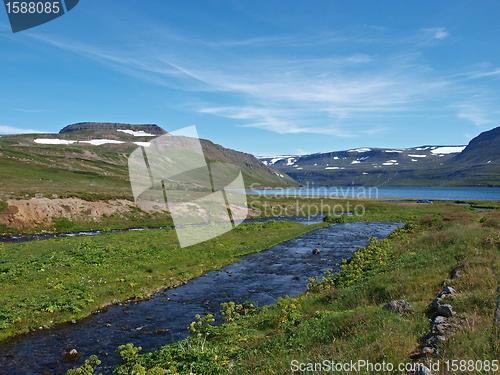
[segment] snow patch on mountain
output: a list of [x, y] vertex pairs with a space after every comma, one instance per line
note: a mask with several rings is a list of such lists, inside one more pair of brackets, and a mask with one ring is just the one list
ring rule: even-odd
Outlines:
[[106, 139], [94, 139], [96, 140], [84, 141], [79, 141], [79, 143], [89, 143], [89, 144], [98, 146], [109, 143], [114, 144], [122, 144], [126, 142], [122, 141], [112, 140]]
[[371, 151], [371, 149], [369, 148], [360, 148], [351, 150], [347, 151], [349, 152], [356, 152], [361, 153]]
[[72, 140], [54, 139], [35, 139], [34, 142], [38, 144], [43, 144], [62, 145], [67, 145], [72, 144], [77, 142], [76, 140]]
[[129, 134], [135, 136], [135, 137], [140, 136], [155, 136], [154, 134], [143, 132], [145, 131], [139, 130], [141, 131], [136, 131], [128, 129], [117, 129], [118, 132], [121, 132]]
[[432, 150], [431, 151], [432, 154], [442, 154], [459, 153], [463, 151], [466, 147], [467, 146], [445, 146], [447, 147], [442, 147], [436, 148]]
[[151, 142], [133, 142], [134, 144], [144, 147], [149, 147], [151, 144]]

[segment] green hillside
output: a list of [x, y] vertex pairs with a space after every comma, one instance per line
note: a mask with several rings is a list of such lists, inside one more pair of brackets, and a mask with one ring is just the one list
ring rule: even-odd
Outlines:
[[[140, 146], [133, 142], [150, 142], [153, 136], [135, 136], [116, 129], [140, 131], [151, 134], [153, 125], [106, 124], [98, 123], [94, 130], [91, 123], [84, 123], [64, 128], [59, 134], [35, 134], [9, 135], [0, 137], [0, 198], [30, 196], [39, 193], [49, 197], [54, 193], [60, 197], [69, 196], [76, 196], [88, 199], [97, 199], [120, 198], [133, 199], [128, 173], [128, 155]], [[206, 140], [201, 140], [202, 147], [208, 161], [217, 161], [234, 164], [241, 168], [246, 186], [256, 183], [263, 187], [292, 187], [298, 185], [294, 180], [273, 168], [264, 165], [251, 155], [228, 149]], [[49, 144], [37, 143], [48, 139], [55, 139], [65, 141], [78, 141], [70, 144]], [[100, 145], [85, 143], [97, 140], [109, 140], [122, 143], [107, 143]], [[157, 126], [154, 136], [165, 131]], [[120, 125], [114, 127], [105, 125]]]

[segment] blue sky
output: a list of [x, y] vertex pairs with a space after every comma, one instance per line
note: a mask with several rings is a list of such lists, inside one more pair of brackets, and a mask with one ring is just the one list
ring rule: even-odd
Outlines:
[[39, 132], [57, 132], [67, 124], [85, 121], [140, 123], [155, 123], [169, 131], [196, 124], [200, 136], [227, 147], [257, 155], [301, 154], [361, 147], [409, 147], [425, 145], [463, 145], [480, 133], [500, 125], [500, 1], [249, 1], [83, 0], [70, 12], [52, 22], [12, 35], [5, 10], [0, 10], [0, 133]]

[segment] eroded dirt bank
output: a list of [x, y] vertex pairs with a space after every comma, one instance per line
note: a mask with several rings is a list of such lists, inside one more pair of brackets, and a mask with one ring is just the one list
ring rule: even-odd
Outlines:
[[52, 199], [46, 198], [32, 198], [28, 200], [7, 200], [8, 208], [0, 214], [0, 224], [4, 224], [8, 227], [20, 228], [31, 227], [42, 224], [51, 224], [56, 219], [65, 218], [69, 220], [89, 220], [100, 221], [104, 215], [110, 216], [117, 213], [120, 215], [130, 212], [136, 208], [135, 203], [124, 199], [117, 200], [90, 202], [77, 198]]

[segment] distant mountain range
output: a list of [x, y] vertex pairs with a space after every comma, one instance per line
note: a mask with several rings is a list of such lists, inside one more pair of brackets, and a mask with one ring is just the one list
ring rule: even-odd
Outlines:
[[478, 136], [470, 141], [468, 145], [452, 146], [443, 146], [429, 145], [403, 149], [360, 148], [342, 151], [323, 152], [307, 155], [262, 156], [257, 158], [265, 164], [274, 167], [289, 175], [303, 185], [316, 186], [500, 186], [500, 126]]
[[[152, 138], [168, 133], [159, 126], [151, 124], [145, 125], [85, 122], [67, 126], [61, 130], [59, 134], [36, 134], [6, 135], [0, 137], [0, 197], [27, 195], [36, 193], [66, 195], [117, 197], [132, 198], [128, 172], [128, 156], [139, 146], [148, 147]], [[246, 188], [254, 184], [260, 187], [295, 187], [299, 185], [295, 180], [274, 168], [265, 165], [252, 155], [232, 150], [203, 139], [200, 140], [207, 162], [232, 163], [242, 170]]]
[[[206, 140], [200, 140], [207, 162], [220, 162], [235, 164], [242, 170], [246, 187], [256, 186], [264, 188], [312, 186], [500, 186], [500, 127], [480, 134], [467, 145], [454, 146], [430, 145], [405, 149], [360, 148], [351, 150], [324, 152], [308, 155], [267, 156], [259, 158], [218, 145]], [[5, 135], [0, 137], [0, 198], [30, 196], [36, 193], [65, 195], [88, 196], [95, 198], [121, 197], [132, 199], [128, 173], [128, 156], [139, 146], [147, 147], [154, 137], [167, 133], [163, 128], [153, 124], [138, 125], [134, 124], [104, 123], [85, 122], [66, 126], [57, 134], [37, 134]]]

